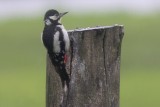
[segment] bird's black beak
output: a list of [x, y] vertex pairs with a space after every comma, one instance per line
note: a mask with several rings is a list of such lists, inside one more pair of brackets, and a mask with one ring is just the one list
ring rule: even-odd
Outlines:
[[69, 12], [63, 12], [65, 13], [60, 13], [59, 16], [60, 18], [64, 16], [64, 15], [68, 13]]

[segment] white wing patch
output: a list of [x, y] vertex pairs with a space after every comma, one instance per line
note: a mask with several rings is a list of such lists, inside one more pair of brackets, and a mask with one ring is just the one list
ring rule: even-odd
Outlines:
[[64, 37], [65, 47], [65, 51], [69, 51], [70, 43], [69, 37], [67, 32], [63, 25], [57, 25], [58, 28], [59, 26], [62, 30]]
[[65, 46], [65, 50], [68, 51], [69, 51], [70, 43], [69, 37], [67, 31], [64, 29], [62, 29], [62, 31], [64, 35]]
[[59, 53], [60, 51], [60, 43], [59, 38], [60, 32], [58, 31], [54, 34], [53, 38], [54, 36], [53, 41], [53, 50], [55, 53]]

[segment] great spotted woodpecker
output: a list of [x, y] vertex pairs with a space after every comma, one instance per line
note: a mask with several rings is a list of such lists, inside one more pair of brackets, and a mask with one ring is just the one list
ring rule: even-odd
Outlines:
[[44, 23], [45, 25], [42, 36], [42, 40], [44, 45], [47, 50], [49, 57], [50, 58], [52, 63], [55, 67], [56, 68], [56, 72], [58, 73], [60, 77], [62, 82], [62, 86], [64, 87], [66, 83], [67, 87], [70, 85], [69, 84], [69, 77], [66, 71], [66, 59], [67, 61], [66, 55], [67, 51], [69, 51], [70, 46], [70, 42], [68, 34], [66, 30], [62, 24], [61, 25], [61, 20], [62, 16], [63, 16], [69, 12], [60, 13], [56, 10], [52, 9], [46, 12], [44, 18]]

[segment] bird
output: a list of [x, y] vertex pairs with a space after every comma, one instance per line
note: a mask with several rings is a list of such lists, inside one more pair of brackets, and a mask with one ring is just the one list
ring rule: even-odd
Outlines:
[[66, 14], [69, 12], [67, 12], [59, 13], [58, 11], [54, 9], [51, 9], [47, 11], [44, 16], [44, 27], [42, 35], [42, 41], [46, 49], [50, 59], [52, 63], [55, 67], [56, 71], [59, 75], [61, 79], [63, 88], [67, 85], [67, 89], [69, 87], [69, 83], [70, 79], [68, 74], [66, 70], [67, 54], [68, 51], [69, 53], [70, 45], [70, 40], [67, 32], [65, 28], [61, 22], [62, 17]]

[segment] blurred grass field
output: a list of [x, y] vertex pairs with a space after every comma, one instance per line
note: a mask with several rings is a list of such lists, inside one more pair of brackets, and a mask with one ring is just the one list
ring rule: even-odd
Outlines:
[[[105, 26], [109, 25], [120, 24], [124, 25], [125, 29], [125, 35], [123, 39], [121, 57], [121, 71], [120, 104], [121, 107], [160, 107], [159, 99], [160, 101], [160, 86], [158, 83], [160, 80], [160, 48], [159, 50], [160, 42], [160, 30], [159, 26], [160, 22], [160, 14], [147, 15], [143, 16], [138, 16], [120, 13], [113, 13], [115, 14], [101, 15], [94, 15], [96, 14], [82, 16], [78, 15], [66, 15], [63, 21], [66, 29], [82, 28], [87, 27], [93, 27], [98, 25]], [[45, 61], [45, 50], [41, 42], [40, 35], [43, 29], [43, 17], [39, 18], [24, 18], [14, 19], [7, 21], [0, 21], [0, 86], [0, 107], [45, 107]]]

